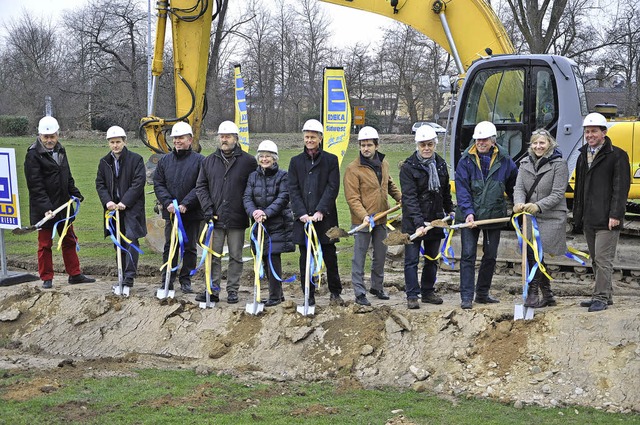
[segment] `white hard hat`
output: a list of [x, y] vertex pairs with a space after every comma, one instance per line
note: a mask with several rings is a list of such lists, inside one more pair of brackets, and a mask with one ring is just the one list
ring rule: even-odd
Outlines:
[[269, 140], [263, 140], [259, 145], [257, 151], [260, 152], [269, 152], [273, 153], [277, 155], [278, 153], [278, 148], [276, 144], [273, 141]]
[[302, 131], [312, 131], [317, 132], [321, 134], [325, 131], [324, 130], [322, 123], [315, 119], [310, 119], [305, 122], [305, 123], [302, 129]]
[[218, 134], [233, 134], [237, 135], [239, 134], [239, 130], [237, 126], [234, 122], [230, 121], [223, 121], [219, 126], [218, 130]]
[[46, 116], [41, 118], [38, 125], [38, 133], [44, 135], [56, 134], [59, 130], [59, 126], [58, 122], [54, 117], [50, 116]]
[[173, 125], [172, 130], [170, 136], [173, 137], [177, 137], [185, 135], [189, 135], [193, 136], [193, 133], [192, 128], [187, 122], [183, 122], [181, 121]]
[[492, 122], [486, 121], [482, 121], [475, 126], [474, 132], [472, 137], [476, 140], [480, 139], [484, 139], [497, 136], [497, 131], [495, 126]]
[[434, 128], [427, 124], [421, 126], [416, 130], [415, 137], [415, 142], [429, 141], [430, 140], [437, 139], [437, 134]]
[[379, 139], [379, 137], [378, 133], [373, 127], [369, 126], [365, 126], [359, 131], [358, 135], [358, 139], [359, 141], [364, 140]]
[[583, 127], [591, 126], [606, 127], [607, 127], [607, 123], [606, 119], [602, 114], [598, 113], [589, 113], [585, 118], [583, 122]]
[[108, 140], [112, 138], [119, 137], [123, 137], [121, 138], [126, 139], [126, 133], [124, 129], [118, 126], [112, 126], [107, 130], [106, 135], [106, 139]]

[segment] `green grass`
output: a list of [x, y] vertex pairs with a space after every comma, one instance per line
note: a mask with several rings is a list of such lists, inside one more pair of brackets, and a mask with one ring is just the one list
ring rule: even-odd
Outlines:
[[[104, 218], [102, 209], [95, 188], [95, 180], [99, 159], [109, 151], [105, 141], [71, 139], [71, 140], [60, 139], [67, 150], [71, 170], [77, 186], [86, 199], [81, 205], [81, 211], [74, 224], [81, 248], [80, 254], [81, 264], [109, 264], [115, 261], [111, 242], [103, 237]], [[28, 193], [23, 168], [25, 154], [27, 149], [34, 139], [25, 137], [13, 138], [0, 138], [0, 146], [15, 149], [18, 172], [21, 217], [23, 226], [29, 225]], [[5, 237], [8, 255], [23, 258], [32, 258], [35, 265], [37, 240], [35, 233], [17, 236], [7, 231]], [[381, 148], [390, 164], [390, 173], [398, 185], [398, 163], [408, 157], [414, 148], [413, 144], [405, 145], [391, 144]], [[350, 215], [342, 189], [337, 200], [340, 227], [346, 230], [350, 229]], [[141, 247], [146, 254], [140, 257], [140, 263], [157, 267], [161, 266], [161, 256], [153, 252], [145, 241], [141, 241]], [[283, 254], [283, 267], [285, 274], [297, 273], [298, 265], [297, 253]], [[281, 149], [279, 163], [282, 168], [287, 169], [291, 158], [301, 152], [301, 148], [294, 149]], [[154, 200], [153, 187], [149, 185], [146, 192], [147, 218], [156, 217], [153, 211]], [[138, 141], [128, 142], [129, 149], [142, 155], [146, 159], [152, 153]], [[351, 144], [342, 163], [342, 171], [358, 154], [357, 145]], [[339, 268], [349, 274], [351, 266], [351, 255], [339, 255]], [[343, 238], [338, 244], [338, 249], [344, 252], [353, 249], [353, 238]], [[208, 156], [213, 150], [214, 143], [206, 143], [202, 153]], [[61, 265], [61, 254], [54, 251], [54, 264]], [[250, 255], [248, 249], [245, 255]]]
[[[6, 398], [0, 405], [0, 422], [10, 424], [171, 424], [175, 423], [196, 424], [245, 424], [254, 423], [279, 424], [383, 424], [400, 414], [418, 424], [613, 424], [638, 424], [638, 415], [609, 414], [593, 409], [572, 407], [547, 409], [536, 407], [516, 409], [511, 406], [487, 400], [440, 398], [431, 394], [387, 388], [373, 390], [353, 389], [341, 389], [333, 383], [285, 383], [240, 381], [227, 376], [197, 376], [193, 371], [139, 370], [132, 377], [59, 379], [61, 387], [56, 391], [19, 402], [10, 399], [12, 385], [25, 384], [30, 378], [0, 372], [0, 397]], [[401, 408], [403, 413], [390, 413]]]

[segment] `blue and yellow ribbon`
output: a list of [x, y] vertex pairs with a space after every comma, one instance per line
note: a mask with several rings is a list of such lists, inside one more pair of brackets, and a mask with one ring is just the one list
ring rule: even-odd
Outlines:
[[[72, 222], [71, 219], [77, 216], [80, 210], [80, 202], [79, 198], [72, 196], [69, 202], [67, 202], [66, 215], [64, 219], [59, 220], [54, 224], [53, 228], [52, 237], [52, 241], [55, 237], [57, 232], [57, 227], [59, 223], [63, 222], [65, 223], [58, 242], [57, 248], [58, 252], [61, 248], [62, 243], [65, 237]], [[76, 244], [76, 251], [80, 251], [80, 247], [77, 238], [78, 237], [74, 237]], [[74, 212], [75, 213], [71, 214], [71, 205], [75, 204]]]
[[120, 243], [118, 239], [118, 235], [123, 240], [131, 247], [139, 253], [144, 254], [145, 253], [120, 231], [116, 229], [120, 228], [119, 222], [119, 218], [116, 214], [115, 210], [111, 211], [105, 211], [105, 228], [110, 232], [110, 238], [116, 247], [127, 252], [127, 253], [131, 258], [131, 254], [128, 248], [126, 248]]
[[[513, 214], [511, 221], [516, 233], [521, 250], [526, 249], [525, 243], [531, 248], [534, 255], [535, 263], [534, 265], [530, 267], [527, 260], [526, 270], [528, 270], [526, 279], [527, 285], [530, 283], [538, 269], [550, 280], [554, 279], [547, 273], [546, 269], [542, 263], [543, 255], [543, 250], [536, 218], [529, 213], [525, 212]], [[531, 233], [532, 237], [530, 241], [529, 236], [523, 234], [517, 222], [517, 218], [523, 215], [523, 220], [527, 215], [531, 220]]]
[[204, 264], [205, 268], [205, 277], [206, 287], [209, 294], [213, 294], [213, 290], [219, 290], [219, 287], [212, 285], [211, 274], [211, 265], [212, 255], [219, 258], [223, 256], [223, 255], [216, 252], [212, 249], [214, 230], [214, 223], [211, 219], [203, 228], [199, 240], [199, 244], [202, 249], [202, 253], [200, 261], [197, 267], [189, 273], [192, 277]]
[[[278, 281], [283, 283], [287, 283], [295, 281], [297, 277], [295, 274], [291, 277], [287, 279], [283, 280], [278, 274], [275, 270], [273, 265], [271, 256], [272, 254], [272, 241], [270, 236], [268, 233], [266, 227], [261, 223], [255, 222], [252, 226], [250, 232], [250, 236], [253, 243], [254, 241], [254, 247], [256, 243], [257, 245], [257, 240], [254, 235], [254, 231], [257, 225], [261, 226], [263, 230], [263, 244], [265, 239], [267, 242], [267, 249], [266, 249], [269, 268], [273, 277]], [[260, 277], [264, 277], [264, 266], [261, 262]], [[263, 257], [264, 248], [262, 248], [260, 257]], [[254, 261], [255, 259], [255, 255], [252, 250], [252, 255], [254, 255]]]
[[[319, 239], [314, 227], [313, 222], [307, 221], [304, 226], [305, 234], [305, 241], [306, 245], [311, 247], [311, 262], [308, 278], [312, 284], [319, 288], [321, 279], [321, 273], [324, 266], [321, 244], [319, 243]], [[317, 284], [314, 283], [314, 277], [317, 277]]]

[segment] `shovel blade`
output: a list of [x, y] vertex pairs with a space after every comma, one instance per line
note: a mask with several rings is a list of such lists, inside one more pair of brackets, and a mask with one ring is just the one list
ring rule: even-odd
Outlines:
[[122, 291], [122, 295], [126, 297], [129, 297], [130, 289], [131, 288], [127, 286], [123, 286]]
[[37, 229], [36, 228], [31, 226], [29, 227], [14, 228], [12, 231], [12, 234], [17, 235], [23, 235], [31, 232]]
[[534, 316], [534, 308], [528, 307], [522, 306], [524, 305], [515, 305], [514, 314], [514, 320], [532, 320]]
[[174, 298], [175, 296], [175, 290], [170, 290], [163, 288], [162, 289], [158, 289], [157, 292], [156, 297], [159, 299]]
[[206, 299], [205, 302], [200, 302], [199, 304], [199, 308], [204, 309], [210, 308], [214, 308], [215, 306], [215, 302], [211, 301], [210, 294], [206, 291], [205, 290], [206, 295]]
[[256, 302], [252, 303], [247, 303], [245, 309], [246, 312], [253, 315], [256, 315], [263, 311], [264, 307], [264, 303], [259, 303]]
[[314, 315], [315, 313], [315, 306], [301, 305], [303, 306], [297, 306], [297, 312], [304, 316], [310, 315]]

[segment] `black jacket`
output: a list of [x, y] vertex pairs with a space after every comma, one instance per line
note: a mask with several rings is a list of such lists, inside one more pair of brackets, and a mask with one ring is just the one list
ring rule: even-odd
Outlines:
[[225, 165], [225, 160], [220, 149], [205, 158], [201, 166], [201, 170], [197, 181], [196, 192], [201, 205], [205, 220], [217, 215], [216, 225], [225, 229], [246, 229], [249, 225], [249, 219], [243, 206], [243, 197], [249, 175], [257, 168], [257, 162], [255, 158], [242, 150], [239, 143], [237, 143], [229, 167]]
[[627, 153], [621, 149], [613, 145], [609, 137], [605, 135], [605, 141], [602, 147], [593, 160], [591, 167], [588, 166], [587, 157], [588, 144], [582, 147], [576, 165], [576, 179], [574, 199], [573, 216], [575, 224], [578, 229], [587, 228], [598, 230], [608, 229], [609, 218], [619, 219], [621, 224], [618, 228], [622, 227], [630, 184], [630, 165]]
[[[402, 195], [402, 231], [409, 234], [415, 233], [416, 229], [425, 225], [424, 223], [443, 218], [446, 214], [453, 211], [448, 169], [445, 160], [434, 152], [440, 185], [440, 190], [436, 192], [428, 190], [429, 172], [422, 166], [414, 153], [404, 161], [401, 167], [399, 177]], [[444, 237], [444, 232], [440, 229], [432, 229], [426, 234], [425, 239], [439, 239]]]
[[[286, 171], [278, 169], [277, 164], [275, 168], [266, 170], [260, 167], [249, 176], [244, 195], [244, 207], [250, 218], [256, 209], [262, 209], [268, 218], [264, 224], [271, 240], [271, 248], [273, 253], [292, 252], [295, 248], [292, 238], [293, 216], [289, 204], [288, 177]], [[265, 253], [267, 248], [265, 243]]]
[[[111, 152], [102, 158], [99, 163], [96, 180], [96, 189], [104, 210], [106, 212], [106, 204], [110, 201], [115, 203], [122, 202], [127, 208], [119, 213], [121, 222], [124, 223], [125, 235], [129, 238], [140, 238], [145, 236], [147, 232], [145, 214], [145, 198], [144, 189], [146, 182], [146, 171], [143, 158], [139, 154], [129, 151], [125, 146], [118, 159], [119, 169], [119, 177], [115, 177], [115, 160]], [[104, 235], [108, 236], [109, 232], [105, 229]]]
[[319, 237], [320, 243], [330, 243], [331, 241], [325, 234], [331, 227], [338, 226], [338, 220], [336, 202], [340, 185], [340, 170], [337, 156], [325, 151], [320, 150], [316, 158], [312, 159], [305, 148], [304, 152], [292, 158], [289, 165], [289, 174], [288, 178], [291, 207], [294, 215], [293, 238], [295, 244], [305, 244], [304, 224], [298, 219], [305, 214], [312, 215], [318, 210], [324, 215], [323, 220], [314, 223], [314, 227]]
[[171, 217], [166, 208], [172, 203], [173, 199], [177, 199], [179, 205], [186, 205], [187, 211], [181, 215], [182, 219], [186, 221], [199, 221], [203, 219], [202, 210], [196, 192], [196, 185], [201, 166], [204, 156], [192, 150], [183, 151], [179, 156], [174, 149], [173, 151], [163, 156], [158, 162], [154, 175], [154, 190], [157, 198], [163, 207], [162, 212], [162, 217], [166, 220]]
[[[53, 210], [65, 203], [73, 196], [82, 200], [84, 199], [76, 186], [72, 176], [64, 147], [58, 142], [54, 148], [59, 156], [59, 165], [53, 158], [52, 154], [46, 151], [38, 138], [27, 150], [24, 167], [27, 185], [29, 193], [30, 223], [34, 225], [42, 219], [47, 211]], [[54, 223], [67, 216], [64, 210], [43, 225], [44, 228], [53, 228]]]

